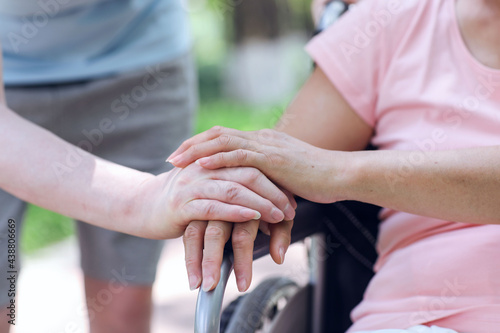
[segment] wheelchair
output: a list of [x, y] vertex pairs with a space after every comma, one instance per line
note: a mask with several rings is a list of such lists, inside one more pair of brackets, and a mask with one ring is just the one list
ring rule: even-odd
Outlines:
[[[313, 238], [309, 250], [310, 275], [309, 282], [304, 286], [300, 287], [293, 281], [285, 277], [268, 278], [249, 293], [241, 296], [230, 304], [222, 312], [222, 303], [226, 284], [232, 269], [232, 258], [230, 246], [226, 247], [222, 264], [220, 282], [214, 290], [207, 292], [199, 291], [195, 317], [195, 333], [252, 333], [256, 332], [277, 333], [320, 333], [325, 332], [344, 333], [352, 323], [349, 316], [350, 312], [361, 300], [365, 289], [373, 275], [372, 268], [377, 256], [375, 246], [379, 222], [378, 215], [380, 207], [358, 202], [348, 201], [329, 204], [319, 204], [299, 199], [294, 226], [292, 232], [292, 243], [308, 238]], [[254, 244], [254, 260], [269, 253], [269, 236], [259, 233]]]

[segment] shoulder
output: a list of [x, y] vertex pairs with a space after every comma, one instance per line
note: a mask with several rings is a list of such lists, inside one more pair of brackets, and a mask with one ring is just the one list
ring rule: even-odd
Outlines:
[[426, 21], [428, 16], [441, 8], [440, 3], [454, 0], [362, 0], [333, 26], [325, 38], [331, 40], [331, 46], [336, 45], [349, 60], [353, 60], [358, 55], [364, 54], [363, 50], [370, 49], [374, 52], [381, 52], [389, 57], [407, 37], [420, 30], [422, 23]]

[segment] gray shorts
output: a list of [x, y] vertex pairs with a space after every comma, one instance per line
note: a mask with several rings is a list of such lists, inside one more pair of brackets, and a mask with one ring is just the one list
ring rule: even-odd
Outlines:
[[[23, 117], [49, 130], [67, 141], [108, 160], [139, 170], [156, 174], [167, 171], [169, 166], [164, 159], [192, 134], [193, 116], [197, 104], [195, 75], [191, 57], [186, 55], [173, 61], [159, 65], [153, 65], [141, 70], [90, 81], [58, 85], [23, 87], [7, 87], [6, 96], [9, 107]], [[144, 239], [103, 229], [81, 222], [77, 222], [81, 253], [81, 265], [86, 276], [107, 280], [127, 277], [130, 284], [151, 285], [155, 278], [157, 262], [163, 245], [162, 241]], [[7, 220], [12, 219], [16, 220], [18, 236], [26, 203], [2, 191], [0, 195], [0, 267], [7, 266]], [[1, 275], [0, 282], [0, 305], [8, 302], [7, 291], [9, 281]]]

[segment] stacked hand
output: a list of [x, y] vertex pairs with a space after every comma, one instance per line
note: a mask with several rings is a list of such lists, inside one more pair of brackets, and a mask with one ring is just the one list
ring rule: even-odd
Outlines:
[[[333, 195], [333, 190], [326, 179], [338, 177], [331, 165], [332, 152], [317, 148], [280, 132], [272, 130], [264, 130], [253, 132], [244, 132], [227, 128], [215, 127], [186, 141], [169, 157], [169, 161], [177, 167], [189, 167], [194, 162], [208, 170], [224, 170], [224, 168], [245, 167], [251, 166], [260, 170], [270, 179], [287, 193], [289, 201], [293, 202], [290, 192], [316, 202], [330, 202], [341, 199]], [[234, 224], [223, 222], [214, 222], [206, 223], [194, 222], [189, 225], [184, 236], [187, 266], [191, 287], [197, 287], [203, 274], [203, 289], [208, 290], [215, 286], [218, 279], [223, 247], [231, 234], [235, 256], [235, 272], [240, 291], [246, 290], [250, 281], [253, 243], [260, 223], [254, 222]], [[275, 262], [282, 264], [285, 252], [290, 242], [291, 220], [276, 224], [262, 225], [264, 230], [269, 229], [271, 236], [271, 255]], [[271, 222], [266, 215], [262, 220]], [[291, 218], [286, 216], [285, 221]]]
[[344, 153], [339, 151], [333, 151], [321, 149], [294, 138], [284, 133], [268, 129], [251, 132], [245, 132], [233, 129], [220, 127], [215, 127], [185, 141], [168, 159], [174, 166], [183, 167], [195, 162], [204, 168], [213, 170], [226, 167], [253, 167], [259, 169], [277, 185], [295, 194], [311, 201], [325, 203], [340, 200], [341, 188], [332, 188], [332, 184], [340, 183], [337, 179], [343, 176], [341, 171], [344, 167]]

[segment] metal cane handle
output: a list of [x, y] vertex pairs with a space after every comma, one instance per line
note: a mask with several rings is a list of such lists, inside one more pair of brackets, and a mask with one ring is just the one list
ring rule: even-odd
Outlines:
[[222, 304], [225, 290], [229, 277], [233, 268], [233, 256], [231, 252], [225, 251], [223, 257], [221, 268], [220, 280], [215, 289], [207, 292], [203, 291], [200, 287], [197, 300], [195, 319], [195, 324], [194, 333], [220, 333], [220, 320], [222, 308]]

